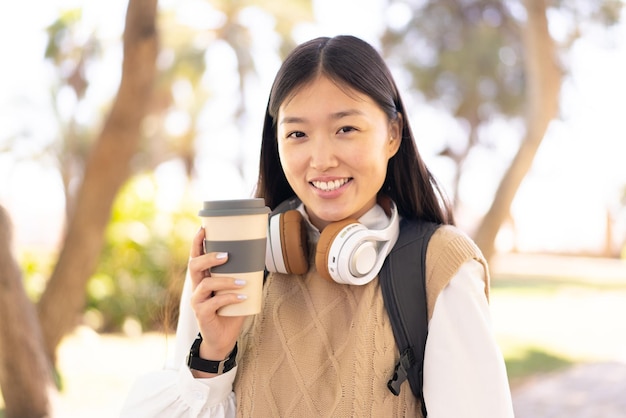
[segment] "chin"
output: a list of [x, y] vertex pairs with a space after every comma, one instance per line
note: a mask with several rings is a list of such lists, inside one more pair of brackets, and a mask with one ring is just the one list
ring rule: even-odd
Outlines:
[[331, 223], [341, 221], [347, 218], [353, 217], [348, 213], [344, 212], [325, 212], [327, 213], [322, 213], [322, 216], [319, 216], [319, 219], [326, 223]]
[[312, 222], [317, 228], [321, 230], [327, 225], [331, 223], [339, 221], [345, 218], [336, 212], [333, 211], [331, 212], [323, 210], [317, 210], [319, 206], [317, 208], [308, 206], [305, 205], [308, 215]]

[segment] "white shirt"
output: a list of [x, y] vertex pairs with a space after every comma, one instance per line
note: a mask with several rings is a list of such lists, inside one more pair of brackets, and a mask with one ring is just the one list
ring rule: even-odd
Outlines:
[[[424, 376], [423, 391], [429, 418], [504, 418], [513, 417], [512, 401], [503, 357], [496, 343], [492, 328], [489, 307], [484, 293], [483, 266], [473, 259], [463, 265], [437, 298], [429, 327], [424, 359]], [[174, 351], [164, 369], [144, 376], [135, 383], [124, 405], [121, 417], [137, 418], [148, 417], [198, 417], [229, 418], [235, 416], [236, 408], [235, 396], [232, 387], [238, 367], [220, 376], [208, 379], [194, 379], [185, 362], [187, 353], [198, 332], [196, 320], [189, 303], [191, 296], [191, 281], [187, 276], [181, 298], [181, 307]]]

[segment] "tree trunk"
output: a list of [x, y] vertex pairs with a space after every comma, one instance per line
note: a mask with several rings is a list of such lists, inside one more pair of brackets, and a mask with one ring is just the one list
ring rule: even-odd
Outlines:
[[49, 415], [48, 391], [53, 389], [51, 369], [43, 349], [43, 338], [34, 307], [28, 298], [24, 288], [20, 269], [16, 260], [12, 253], [12, 235], [10, 218], [4, 208], [0, 205], [0, 389], [5, 401], [5, 413], [7, 418], [19, 418], [42, 417]]
[[475, 241], [488, 259], [495, 253], [495, 240], [500, 227], [507, 217], [514, 198], [525, 176], [529, 171], [550, 122], [558, 113], [562, 72], [558, 64], [555, 43], [549, 34], [546, 13], [546, 0], [524, 0], [527, 13], [527, 22], [523, 29], [523, 42], [525, 54], [527, 97], [526, 125], [527, 131], [524, 139], [510, 166], [502, 178], [491, 206], [482, 221], [474, 237]]
[[156, 23], [157, 0], [129, 0], [124, 37], [124, 56], [121, 83], [110, 113], [96, 142], [87, 162], [83, 181], [77, 195], [74, 210], [69, 220], [67, 231], [59, 258], [51, 277], [38, 305], [46, 352], [52, 363], [56, 362], [56, 349], [62, 338], [76, 326], [85, 305], [85, 286], [96, 266], [103, 243], [105, 229], [110, 217], [111, 208], [118, 191], [132, 173], [131, 163], [141, 140], [141, 124], [149, 106], [156, 72], [155, 64], [158, 49]]

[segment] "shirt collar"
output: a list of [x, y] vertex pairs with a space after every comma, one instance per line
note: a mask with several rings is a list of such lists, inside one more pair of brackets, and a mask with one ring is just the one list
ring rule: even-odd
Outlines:
[[[383, 229], [389, 225], [390, 220], [387, 216], [383, 208], [378, 204], [374, 205], [374, 206], [358, 219], [358, 221], [369, 229], [378, 230]], [[304, 219], [309, 239], [313, 242], [317, 242], [320, 236], [320, 230], [312, 224], [303, 204], [301, 202], [300, 205], [296, 208], [302, 215]]]

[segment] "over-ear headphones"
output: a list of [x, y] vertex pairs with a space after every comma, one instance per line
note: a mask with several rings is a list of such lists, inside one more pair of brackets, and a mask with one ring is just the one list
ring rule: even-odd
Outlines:
[[[399, 224], [398, 213], [395, 203], [388, 198], [381, 206], [390, 205], [387, 211], [391, 216], [388, 226], [380, 230], [371, 230], [354, 219], [348, 219], [330, 224], [321, 232], [315, 255], [315, 265], [320, 275], [329, 280], [344, 284], [362, 285], [371, 281], [378, 273], [399, 235]], [[306, 226], [299, 210], [292, 209], [270, 216], [267, 236], [266, 267], [270, 272], [305, 274], [308, 270], [308, 251]]]

